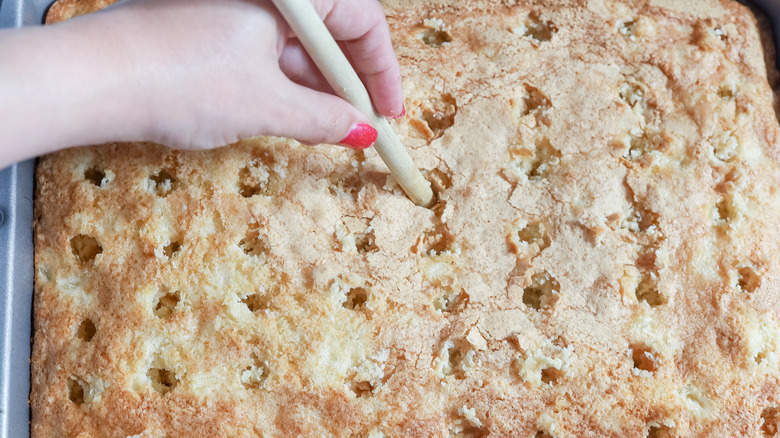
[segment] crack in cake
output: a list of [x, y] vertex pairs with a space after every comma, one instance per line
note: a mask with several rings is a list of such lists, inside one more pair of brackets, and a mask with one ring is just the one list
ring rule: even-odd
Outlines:
[[[359, 152], [330, 147], [307, 148], [287, 139], [259, 138], [209, 152], [181, 152], [150, 144], [117, 144], [69, 150], [41, 158], [37, 175], [35, 327], [31, 393], [32, 437], [243, 437], [274, 436], [629, 437], [778, 436], [780, 413], [780, 234], [780, 152], [777, 122], [756, 20], [745, 7], [727, 0], [430, 1], [388, 0], [385, 7], [403, 73], [407, 115], [392, 124], [439, 194], [434, 209], [418, 208], [408, 201], [373, 151]], [[61, 0], [50, 9], [51, 22], [106, 6], [106, 1]]]

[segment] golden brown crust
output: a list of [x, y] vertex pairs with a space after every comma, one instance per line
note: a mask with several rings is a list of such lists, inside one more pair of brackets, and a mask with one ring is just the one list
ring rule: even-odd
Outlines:
[[[596, 1], [486, 2], [453, 0], [438, 3], [392, 0], [385, 7], [403, 72], [407, 116], [392, 123], [406, 146], [437, 188], [441, 201], [433, 210], [416, 207], [403, 197], [376, 154], [327, 147], [307, 148], [289, 140], [258, 139], [210, 152], [177, 152], [155, 145], [121, 144], [70, 150], [42, 158], [38, 167], [35, 324], [31, 404], [33, 437], [294, 436], [645, 437], [772, 436], [778, 428], [780, 397], [780, 245], [780, 151], [777, 126], [755, 21], [745, 8], [730, 1]], [[52, 10], [64, 18], [93, 8], [66, 1]]]
[[46, 24], [52, 24], [60, 22], [79, 16], [95, 12], [117, 2], [119, 0], [56, 0], [50, 7], [46, 15]]

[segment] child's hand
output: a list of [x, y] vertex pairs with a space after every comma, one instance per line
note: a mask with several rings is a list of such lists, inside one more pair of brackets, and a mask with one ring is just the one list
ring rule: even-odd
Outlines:
[[[369, 119], [333, 93], [269, 0], [133, 0], [119, 3], [106, 10], [45, 28], [0, 32], [0, 53], [4, 60], [0, 72], [0, 114], [11, 129], [0, 135], [0, 149], [10, 143], [21, 149], [0, 151], [0, 167], [13, 161], [68, 146], [106, 142], [147, 140], [185, 149], [213, 148], [256, 135], [288, 136], [309, 144], [342, 142], [356, 124], [367, 123]], [[345, 48], [380, 113], [393, 117], [403, 112], [399, 66], [394, 55], [381, 5], [375, 0], [313, 0], [331, 33]]]

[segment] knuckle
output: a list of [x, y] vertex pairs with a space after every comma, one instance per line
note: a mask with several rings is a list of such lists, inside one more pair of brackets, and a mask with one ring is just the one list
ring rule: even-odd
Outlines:
[[379, 21], [385, 19], [384, 9], [382, 5], [377, 1], [367, 1], [367, 10], [370, 17]]

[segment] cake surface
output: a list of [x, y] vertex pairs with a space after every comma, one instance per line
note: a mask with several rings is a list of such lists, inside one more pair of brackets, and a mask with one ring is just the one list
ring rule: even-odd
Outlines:
[[[35, 237], [36, 278], [31, 403], [33, 437], [272, 437], [295, 436], [387, 437], [780, 437], [780, 155], [777, 120], [755, 19], [745, 7], [727, 0], [438, 1], [392, 0], [384, 3], [403, 76], [407, 115], [391, 123], [439, 195], [432, 210], [408, 202], [374, 151], [358, 152], [328, 146], [306, 147], [287, 139], [259, 138], [209, 152], [182, 152], [155, 145], [117, 144], [69, 150], [42, 158], [38, 167]], [[50, 22], [105, 7], [106, 1], [62, 0], [51, 7]]]

